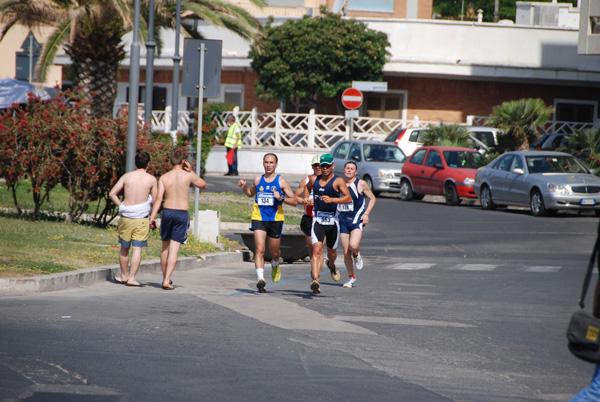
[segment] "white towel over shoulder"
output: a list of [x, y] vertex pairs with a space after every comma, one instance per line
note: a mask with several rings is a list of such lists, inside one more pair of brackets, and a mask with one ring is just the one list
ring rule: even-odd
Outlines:
[[145, 203], [128, 206], [122, 203], [119, 207], [119, 213], [124, 217], [135, 219], [147, 218], [150, 214], [152, 205], [152, 196], [149, 194], [148, 199]]

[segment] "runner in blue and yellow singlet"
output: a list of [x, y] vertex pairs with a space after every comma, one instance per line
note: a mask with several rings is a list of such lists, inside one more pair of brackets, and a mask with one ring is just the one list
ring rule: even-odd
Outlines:
[[279, 248], [284, 219], [282, 204], [285, 203], [292, 206], [297, 206], [297, 200], [287, 181], [275, 172], [278, 162], [277, 156], [272, 153], [266, 153], [263, 158], [263, 166], [265, 173], [255, 177], [251, 186], [247, 186], [246, 179], [240, 179], [238, 185], [249, 198], [254, 196], [255, 200], [251, 217], [255, 248], [254, 259], [258, 279], [257, 286], [259, 293], [265, 293], [264, 266], [264, 257], [267, 239], [271, 256], [272, 276], [273, 282], [278, 282], [281, 276], [279, 266], [280, 249]]
[[[306, 188], [313, 191], [314, 203], [311, 237], [313, 246], [313, 253], [311, 259], [311, 269], [312, 277], [311, 290], [316, 294], [320, 293], [320, 287], [319, 278], [323, 263], [324, 242], [327, 241], [327, 252], [328, 256], [327, 265], [334, 280], [339, 282], [340, 276], [339, 272], [335, 265], [335, 260], [337, 256], [337, 248], [339, 237], [339, 224], [337, 208], [337, 204], [347, 204], [353, 201], [343, 178], [333, 175], [334, 162], [331, 154], [323, 154], [320, 159], [321, 174], [312, 176]], [[310, 201], [300, 198], [299, 203], [305, 204]]]

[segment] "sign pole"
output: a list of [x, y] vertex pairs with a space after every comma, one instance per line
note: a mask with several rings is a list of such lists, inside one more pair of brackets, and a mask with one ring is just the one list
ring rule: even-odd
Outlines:
[[[197, 138], [196, 165], [196, 174], [200, 177], [201, 167], [201, 145], [202, 137], [203, 115], [204, 80], [204, 62], [205, 44], [201, 43], [199, 50], [200, 54], [199, 72], [198, 101], [198, 118], [196, 119], [198, 123]], [[196, 239], [199, 237], [199, 190], [196, 186], [195, 191], [194, 224], [193, 234]]]
[[347, 88], [342, 94], [341, 100], [344, 107], [350, 110], [346, 110], [346, 117], [348, 126], [348, 140], [352, 140], [354, 131], [354, 118], [358, 116], [358, 109], [362, 104], [363, 100], [363, 96], [361, 92], [357, 89], [353, 88]]

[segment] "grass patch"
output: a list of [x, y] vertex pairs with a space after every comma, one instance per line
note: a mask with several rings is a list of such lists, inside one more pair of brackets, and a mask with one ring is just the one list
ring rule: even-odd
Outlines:
[[[238, 193], [219, 193], [201, 192], [199, 199], [199, 210], [216, 210], [221, 212], [221, 220], [224, 222], [250, 222], [250, 220], [254, 199]], [[54, 213], [68, 211], [68, 202], [69, 194], [67, 190], [61, 186], [57, 186], [50, 191], [50, 200], [42, 205], [42, 209], [50, 215]], [[21, 181], [17, 191], [17, 198], [22, 209], [27, 210], [32, 210], [34, 206], [31, 191], [31, 184], [27, 181]], [[291, 207], [285, 204], [284, 205], [285, 224], [299, 225], [303, 213], [303, 209], [296, 207]], [[14, 204], [11, 191], [7, 187], [5, 182], [0, 182], [0, 208], [14, 209]], [[189, 212], [193, 218], [194, 206], [194, 193], [191, 191], [189, 201]], [[92, 202], [88, 213], [94, 211], [98, 203]], [[104, 201], [102, 201], [101, 209], [104, 205]]]
[[[64, 212], [68, 211], [68, 204], [69, 194], [67, 190], [61, 186], [55, 186], [50, 192], [49, 201], [42, 203], [42, 209], [51, 213], [54, 212]], [[17, 199], [21, 208], [25, 210], [33, 210], [34, 206], [31, 183], [27, 180], [21, 180], [17, 188]], [[3, 180], [0, 184], [0, 207], [5, 208], [15, 208], [14, 202], [11, 190], [7, 186]]]
[[[221, 220], [225, 222], [245, 222], [250, 223], [254, 200], [254, 198], [250, 198], [242, 194], [230, 193], [217, 193], [201, 192], [199, 200], [199, 210], [217, 210], [221, 212]], [[285, 220], [285, 224], [290, 225], [299, 225], [304, 212], [303, 208], [297, 207], [292, 207], [284, 203], [283, 205]], [[194, 211], [194, 195], [192, 194], [190, 198], [190, 214], [192, 215]]]
[[[45, 221], [32, 221], [4, 216], [0, 216], [0, 273], [0, 277], [24, 277], [118, 264], [119, 245], [117, 232], [115, 228], [102, 229], [88, 225]], [[179, 256], [194, 256], [218, 251], [214, 244], [196, 241], [191, 235], [187, 244], [181, 246]], [[159, 258], [162, 244], [158, 230], [151, 231], [148, 247], [143, 248], [142, 260], [154, 260]], [[235, 242], [224, 241], [227, 249], [236, 247]]]
[[[14, 212], [0, 212], [0, 277], [27, 277], [118, 264], [118, 256], [119, 252], [118, 235], [114, 226], [105, 229], [86, 224], [64, 223], [49, 214], [43, 219], [36, 221], [18, 218]], [[205, 192], [200, 194], [199, 209], [204, 210], [208, 209], [221, 211], [222, 222], [245, 222], [249, 223], [254, 199], [241, 194], [229, 193], [211, 193]], [[179, 256], [194, 256], [219, 251], [214, 244], [196, 241], [191, 235], [187, 243], [180, 248]], [[66, 211], [68, 203], [68, 192], [63, 188], [58, 186], [51, 191], [50, 202], [43, 205], [43, 209], [52, 213]], [[142, 260], [159, 259], [162, 244], [158, 229], [150, 232], [148, 247], [143, 249]], [[28, 182], [21, 182], [18, 195], [22, 209], [34, 208], [31, 198], [31, 187]], [[303, 212], [301, 208], [284, 205], [285, 224], [299, 225]], [[0, 182], [0, 208], [14, 209], [12, 195], [4, 182]], [[226, 250], [236, 249], [241, 246], [236, 242], [221, 238]], [[194, 208], [194, 197], [193, 192], [190, 196], [190, 213]]]

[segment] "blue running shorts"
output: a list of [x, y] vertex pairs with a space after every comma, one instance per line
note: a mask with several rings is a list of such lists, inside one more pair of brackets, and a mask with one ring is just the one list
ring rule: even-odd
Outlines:
[[161, 216], [161, 222], [160, 226], [161, 240], [166, 241], [173, 240], [186, 245], [187, 239], [187, 234], [190, 223], [190, 219], [188, 211], [184, 210], [167, 209], [163, 209]]
[[362, 221], [358, 220], [358, 222], [354, 223], [354, 216], [344, 217], [339, 216], [339, 220], [340, 228], [340, 233], [350, 234], [352, 231], [358, 229], [363, 230], [363, 228]]

